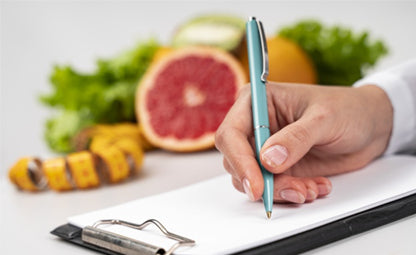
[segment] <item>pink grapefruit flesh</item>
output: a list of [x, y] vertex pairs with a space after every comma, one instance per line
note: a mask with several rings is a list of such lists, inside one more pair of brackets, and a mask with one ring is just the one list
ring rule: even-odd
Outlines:
[[174, 151], [196, 151], [212, 147], [214, 143], [214, 136], [215, 132], [235, 100], [240, 87], [246, 83], [245, 74], [239, 63], [228, 53], [219, 49], [200, 47], [192, 47], [177, 50], [163, 58], [150, 67], [138, 88], [136, 106], [139, 121], [142, 125], [144, 133], [151, 143], [161, 148]]

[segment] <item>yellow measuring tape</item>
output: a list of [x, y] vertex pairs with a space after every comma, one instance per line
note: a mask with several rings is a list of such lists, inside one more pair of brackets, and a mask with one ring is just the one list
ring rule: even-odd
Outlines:
[[68, 154], [66, 157], [59, 157], [42, 161], [38, 158], [34, 157], [24, 157], [17, 161], [9, 170], [9, 179], [20, 189], [30, 191], [39, 191], [49, 188], [56, 191], [65, 191], [75, 189], [86, 189], [98, 187], [103, 183], [119, 183], [126, 179], [139, 173], [143, 163], [144, 153], [144, 148], [150, 149], [151, 145], [144, 141], [139, 128], [134, 124], [123, 123], [115, 125], [98, 125], [93, 127], [88, 130], [88, 134], [82, 137], [89, 142], [81, 141], [90, 150], [84, 150]]

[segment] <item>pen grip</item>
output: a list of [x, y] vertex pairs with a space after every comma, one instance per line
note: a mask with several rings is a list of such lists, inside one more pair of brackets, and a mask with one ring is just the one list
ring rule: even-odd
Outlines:
[[269, 128], [267, 127], [262, 127], [258, 126], [260, 127], [255, 128], [254, 132], [255, 132], [256, 153], [258, 156], [260, 153], [260, 151], [265, 141], [269, 138], [270, 134]]
[[[256, 155], [257, 161], [260, 167], [263, 177], [265, 183], [264, 183], [263, 200], [265, 201], [269, 200], [273, 201], [273, 184], [274, 186], [273, 180], [274, 182], [273, 174], [268, 171], [264, 167], [261, 163], [260, 158], [260, 151], [264, 143], [268, 138], [270, 134], [269, 128], [265, 127], [258, 127], [254, 130], [255, 134], [255, 138]], [[266, 211], [271, 211], [272, 209], [272, 203], [266, 203], [265, 206], [266, 207]]]

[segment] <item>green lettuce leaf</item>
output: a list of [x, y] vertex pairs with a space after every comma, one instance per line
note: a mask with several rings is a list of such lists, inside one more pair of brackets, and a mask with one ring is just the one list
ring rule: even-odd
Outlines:
[[145, 42], [141, 42], [133, 49], [123, 52], [119, 55], [111, 59], [97, 59], [97, 69], [91, 73], [83, 73], [70, 66], [54, 66], [50, 79], [52, 90], [51, 94], [41, 96], [40, 101], [46, 105], [56, 110], [55, 115], [46, 122], [45, 135], [46, 140], [51, 149], [57, 152], [69, 152], [73, 150], [72, 139], [82, 128], [98, 123], [111, 123], [127, 121], [134, 122], [135, 118], [134, 102], [135, 98], [135, 91], [140, 79], [143, 75], [151, 62], [155, 53], [161, 46], [153, 39]]
[[388, 50], [384, 43], [380, 40], [371, 40], [368, 32], [357, 33], [348, 28], [341, 26], [326, 26], [315, 20], [304, 20], [290, 26], [284, 27], [277, 32], [278, 35], [289, 39], [295, 42], [308, 53], [315, 65], [318, 76], [318, 83], [324, 85], [351, 85], [356, 81], [364, 76], [367, 71], [376, 64], [379, 59], [387, 54]]

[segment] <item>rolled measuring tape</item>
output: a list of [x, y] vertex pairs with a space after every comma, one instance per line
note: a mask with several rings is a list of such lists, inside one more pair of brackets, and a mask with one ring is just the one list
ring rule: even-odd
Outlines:
[[40, 159], [35, 157], [24, 157], [16, 162], [10, 169], [9, 174], [9, 178], [12, 183], [16, 185], [19, 189], [31, 191], [37, 191], [44, 190], [47, 186], [47, 181], [44, 176], [41, 170], [41, 165], [42, 163]]
[[72, 178], [74, 182], [78, 188], [83, 189], [98, 187], [100, 184], [100, 182], [97, 169], [95, 165], [94, 158], [92, 153], [88, 151], [82, 151], [80, 152], [72, 153], [67, 156], [68, 167], [70, 171]]
[[115, 183], [120, 182], [126, 179], [129, 175], [130, 170], [129, 167], [126, 156], [124, 154], [121, 150], [114, 146], [107, 148], [100, 148], [95, 150], [94, 153], [97, 157], [105, 178], [107, 179], [109, 183]]
[[102, 151], [106, 151], [109, 147], [114, 146], [122, 151], [127, 159], [127, 161], [130, 170], [130, 174], [139, 174], [140, 170], [143, 163], [144, 155], [144, 151], [137, 141], [133, 139], [127, 138], [127, 137], [119, 139], [114, 139], [114, 137], [104, 136], [96, 136], [92, 141], [90, 145], [90, 149], [94, 154], [103, 155]]
[[144, 157], [144, 152], [138, 144], [134, 141], [127, 139], [120, 139], [114, 142], [114, 146], [120, 149], [125, 154], [130, 170], [130, 174], [135, 175], [139, 173], [140, 172]]
[[88, 130], [88, 135], [92, 134], [89, 150], [84, 150], [69, 154], [65, 157], [59, 157], [46, 160], [42, 162], [39, 158], [33, 157], [26, 157], [19, 160], [9, 169], [9, 180], [21, 190], [34, 191], [40, 191], [49, 188], [56, 191], [66, 191], [76, 189], [87, 189], [99, 187], [103, 183], [108, 183], [112, 184], [121, 182], [126, 179], [139, 173], [143, 163], [144, 151], [140, 138], [139, 130], [136, 125], [128, 124], [119, 124], [114, 126], [106, 125], [98, 125]]
[[42, 162], [39, 158], [33, 157], [25, 157], [17, 161], [9, 170], [9, 178], [11, 182], [21, 190], [32, 191], [41, 191], [49, 188], [56, 191], [67, 191], [75, 189], [87, 189], [99, 187], [103, 183], [108, 183], [112, 184], [121, 182], [129, 177], [136, 175], [140, 170], [143, 160], [143, 151], [140, 147], [126, 141], [118, 142], [111, 146], [106, 148], [102, 147], [93, 151], [82, 151], [69, 154], [65, 157], [61, 157], [49, 159]]
[[78, 151], [84, 150], [93, 147], [93, 143], [97, 143], [104, 142], [108, 144], [109, 140], [122, 139], [126, 138], [135, 142], [139, 145], [142, 150], [147, 151], [151, 150], [156, 148], [146, 139], [143, 133], [143, 129], [141, 125], [136, 123], [119, 123], [117, 124], [100, 124], [90, 127], [86, 128], [80, 132], [75, 136], [73, 140], [74, 146]]
[[71, 179], [71, 177], [68, 171], [67, 165], [66, 161], [64, 157], [46, 160], [42, 163], [42, 169], [48, 181], [49, 188], [58, 191], [62, 191], [71, 190], [75, 188], [75, 186]]

